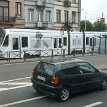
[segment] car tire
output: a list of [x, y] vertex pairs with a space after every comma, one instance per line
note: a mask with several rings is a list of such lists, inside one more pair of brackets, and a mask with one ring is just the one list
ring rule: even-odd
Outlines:
[[105, 80], [103, 80], [101, 84], [101, 89], [103, 90], [107, 89], [107, 81]]
[[68, 99], [70, 95], [70, 89], [66, 87], [64, 87], [59, 91], [59, 95], [58, 96], [60, 101], [64, 102], [64, 101], [68, 100]]

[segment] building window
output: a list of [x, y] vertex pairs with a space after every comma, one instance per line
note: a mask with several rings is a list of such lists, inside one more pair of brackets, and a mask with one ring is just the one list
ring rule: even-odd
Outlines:
[[65, 10], [64, 12], [65, 22], [68, 22], [69, 18], [69, 16], [68, 18], [69, 12]]
[[47, 22], [51, 22], [51, 12], [52, 11], [48, 10], [46, 12], [46, 20]]
[[16, 17], [21, 17], [21, 3], [20, 2], [16, 2]]
[[72, 11], [72, 23], [76, 23], [76, 12], [74, 11]]
[[9, 17], [8, 19], [9, 15], [9, 11], [8, 13], [9, 7], [9, 2], [7, 1], [0, 1], [0, 21], [9, 21]]
[[28, 22], [33, 22], [34, 20], [34, 9], [28, 9]]
[[43, 15], [42, 11], [39, 11], [38, 14], [38, 20], [39, 22], [43, 22]]
[[59, 48], [61, 48], [62, 41], [60, 37], [59, 40]]
[[60, 23], [61, 21], [61, 10], [56, 10], [56, 22]]

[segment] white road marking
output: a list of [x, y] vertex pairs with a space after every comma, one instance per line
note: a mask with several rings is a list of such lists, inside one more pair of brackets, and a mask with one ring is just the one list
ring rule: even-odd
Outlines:
[[26, 78], [21, 78], [9, 80], [5, 81], [0, 81], [3, 82], [10, 82], [19, 80], [28, 79], [32, 77], [24, 77]]
[[94, 106], [102, 104], [104, 102], [98, 102], [94, 103], [84, 106], [82, 107], [94, 107]]
[[0, 90], [6, 90], [8, 88], [0, 88]]
[[12, 85], [10, 86], [15, 85], [28, 85], [32, 83], [26, 82], [0, 82], [0, 86], [7, 85]]
[[27, 86], [32, 86], [32, 84], [27, 84], [29, 85], [20, 86], [9, 88], [0, 88], [0, 91], [12, 90], [20, 88], [29, 87]]
[[[30, 82], [16, 82], [14, 81], [18, 81], [31, 78], [32, 77], [27, 77], [23, 78], [20, 78], [11, 80], [3, 81], [0, 82], [0, 86], [13, 86], [11, 88], [7, 88], [9, 87], [5, 88], [1, 87], [0, 90], [0, 91], [11, 90], [15, 89], [22, 88], [30, 86], [32, 86], [32, 83]], [[17, 86], [18, 85], [20, 86]], [[23, 85], [23, 86], [22, 87], [22, 85]]]
[[2, 105], [0, 105], [0, 107], [4, 107], [13, 106], [14, 105], [23, 103], [31, 101], [36, 100], [47, 97], [45, 96], [39, 96], [39, 97], [28, 99], [15, 102]]

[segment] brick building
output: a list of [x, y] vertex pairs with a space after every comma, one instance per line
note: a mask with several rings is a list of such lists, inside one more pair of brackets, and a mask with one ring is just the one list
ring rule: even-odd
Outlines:
[[0, 0], [0, 28], [23, 28], [24, 26], [24, 0]]

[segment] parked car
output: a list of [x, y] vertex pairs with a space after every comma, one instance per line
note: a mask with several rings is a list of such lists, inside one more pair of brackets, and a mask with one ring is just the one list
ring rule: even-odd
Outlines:
[[34, 89], [43, 93], [47, 95], [52, 96], [57, 98], [61, 101], [66, 101], [69, 97], [71, 92], [72, 93], [76, 93], [82, 91], [84, 91], [96, 88], [106, 89], [107, 87], [107, 77], [106, 73], [102, 72], [101, 72], [90, 64], [89, 63], [79, 59], [60, 59], [61, 60], [57, 59], [58, 60], [51, 59], [53, 60], [42, 60], [37, 64], [32, 73], [32, 76], [31, 81], [33, 85]]

